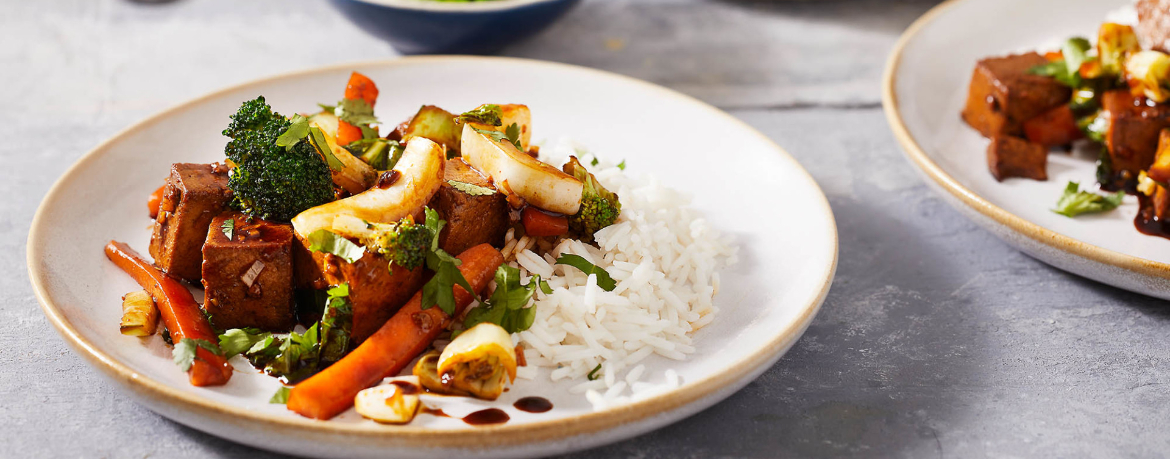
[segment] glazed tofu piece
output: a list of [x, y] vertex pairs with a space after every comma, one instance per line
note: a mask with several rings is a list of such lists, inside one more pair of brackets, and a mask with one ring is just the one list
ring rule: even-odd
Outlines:
[[1045, 58], [1034, 52], [1024, 54], [979, 60], [973, 74], [965, 107], [961, 117], [971, 126], [988, 138], [1003, 135], [1022, 136], [1024, 122], [1069, 102], [1072, 91], [1052, 78], [1029, 74], [1028, 69], [1048, 63]]
[[148, 250], [157, 266], [171, 275], [195, 283], [201, 279], [202, 249], [212, 218], [226, 210], [232, 194], [227, 186], [228, 178], [227, 168], [221, 165], [179, 163], [173, 165], [164, 190]]
[[495, 191], [492, 181], [471, 167], [461, 158], [455, 158], [447, 161], [445, 169], [445, 181], [429, 204], [447, 222], [440, 235], [440, 248], [451, 254], [458, 254], [471, 247], [487, 242], [497, 247], [502, 247], [504, 236], [509, 226], [509, 210], [506, 198], [502, 193], [497, 193], [477, 196], [460, 190], [450, 183], [452, 181], [466, 183]]
[[993, 137], [987, 151], [987, 156], [989, 168], [993, 176], [999, 181], [1012, 177], [1028, 178], [1042, 181], [1047, 180], [1046, 167], [1048, 151], [1044, 146], [1019, 138], [1007, 136]]
[[1145, 47], [1164, 52], [1170, 52], [1170, 0], [1140, 0], [1134, 5], [1138, 16], [1138, 23], [1135, 29], [1141, 42]]
[[1068, 104], [1063, 104], [1039, 116], [1032, 118], [1024, 123], [1025, 136], [1029, 141], [1040, 144], [1049, 148], [1055, 147], [1068, 146], [1074, 141], [1083, 137], [1083, 134], [1077, 126], [1073, 112]]
[[1147, 171], [1149, 178], [1162, 183], [1170, 183], [1170, 129], [1164, 129], [1160, 131], [1158, 145], [1153, 163], [1150, 166]]
[[1159, 137], [1161, 130], [1170, 126], [1170, 105], [1152, 103], [1143, 96], [1135, 96], [1128, 90], [1107, 91], [1102, 97], [1102, 108], [1110, 121], [1105, 137], [1105, 143], [1110, 156], [1115, 174], [1127, 172], [1130, 177], [1136, 177], [1139, 171], [1148, 168], [1153, 162], [1158, 146]]
[[[290, 224], [280, 224], [254, 218], [250, 223], [242, 213], [228, 212], [213, 218], [203, 247], [202, 278], [206, 298], [204, 308], [211, 316], [215, 326], [221, 329], [253, 327], [265, 330], [285, 332], [290, 331], [296, 323], [293, 287], [293, 243], [296, 237]], [[224, 222], [232, 220], [233, 229], [229, 232], [224, 229]]]
[[366, 251], [362, 258], [353, 263], [335, 255], [319, 252], [311, 252], [311, 258], [327, 285], [349, 284], [349, 299], [352, 305], [353, 319], [351, 333], [351, 339], [355, 345], [363, 341], [375, 332], [416, 293], [421, 289], [424, 282], [424, 268], [420, 267], [413, 270], [408, 270], [398, 265], [391, 265], [380, 255]]

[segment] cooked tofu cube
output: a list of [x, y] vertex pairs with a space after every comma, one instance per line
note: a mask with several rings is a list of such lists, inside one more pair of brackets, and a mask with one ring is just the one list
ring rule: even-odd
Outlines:
[[1006, 136], [993, 137], [987, 151], [988, 165], [993, 176], [1000, 181], [1010, 177], [1029, 178], [1042, 181], [1047, 180], [1046, 167], [1048, 150], [1043, 146], [1020, 138]]
[[1127, 173], [1131, 177], [1136, 177], [1139, 171], [1146, 169], [1153, 163], [1158, 146], [1160, 132], [1165, 128], [1170, 127], [1170, 105], [1152, 103], [1143, 96], [1135, 96], [1125, 89], [1106, 92], [1102, 97], [1102, 109], [1110, 121], [1105, 137], [1105, 143], [1110, 156], [1115, 174]]
[[961, 116], [968, 124], [988, 138], [1003, 135], [1022, 136], [1024, 122], [1069, 102], [1072, 90], [1049, 77], [1028, 74], [1028, 69], [1048, 63], [1044, 57], [1034, 52], [1024, 54], [980, 60], [973, 73], [966, 104]]
[[1138, 20], [1136, 31], [1142, 42], [1151, 49], [1170, 53], [1170, 0], [1139, 0], [1133, 7], [1137, 10]]
[[445, 180], [441, 187], [429, 204], [447, 222], [440, 235], [440, 248], [452, 254], [458, 254], [471, 247], [484, 243], [488, 243], [498, 247], [502, 246], [504, 237], [509, 225], [509, 210], [505, 196], [500, 192], [484, 195], [475, 195], [460, 190], [450, 183], [452, 181], [465, 183], [495, 191], [491, 180], [472, 168], [461, 158], [455, 158], [447, 161], [445, 169]]
[[225, 210], [231, 198], [231, 192], [227, 187], [228, 177], [227, 168], [221, 165], [179, 163], [172, 166], [154, 226], [149, 251], [157, 266], [173, 276], [197, 283], [201, 277], [202, 249], [212, 219]]
[[1153, 180], [1163, 183], [1170, 183], [1170, 128], [1160, 131], [1158, 144], [1154, 161], [1148, 169], [1146, 174]]
[[352, 342], [357, 345], [375, 332], [416, 293], [421, 289], [424, 282], [422, 266], [413, 270], [408, 270], [398, 265], [390, 265], [383, 256], [366, 251], [362, 258], [353, 263], [335, 255], [319, 252], [312, 252], [312, 261], [321, 273], [327, 285], [349, 284], [349, 299], [352, 305], [353, 317], [351, 336]]
[[[211, 315], [215, 326], [222, 329], [253, 327], [265, 330], [286, 332], [291, 330], [296, 323], [293, 288], [293, 264], [292, 247], [295, 235], [290, 224], [280, 224], [254, 218], [250, 223], [242, 213], [229, 212], [213, 218], [203, 249], [202, 280], [206, 297], [204, 308]], [[230, 239], [223, 225], [229, 220], [233, 221]]]
[[1068, 146], [1075, 140], [1082, 138], [1083, 134], [1077, 126], [1073, 112], [1068, 104], [1063, 104], [1039, 116], [1024, 122], [1024, 130], [1026, 138], [1030, 141], [1050, 148], [1055, 147]]

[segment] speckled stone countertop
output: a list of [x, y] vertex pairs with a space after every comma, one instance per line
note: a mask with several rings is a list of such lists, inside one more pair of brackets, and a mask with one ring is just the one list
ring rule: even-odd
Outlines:
[[[901, 0], [773, 1], [589, 0], [532, 41], [506, 48], [502, 54], [574, 63], [622, 73], [677, 89], [719, 106], [762, 131], [793, 154], [821, 184], [835, 212], [840, 232], [840, 266], [827, 302], [805, 336], [772, 369], [731, 398], [682, 422], [628, 441], [570, 455], [579, 458], [778, 457], [1165, 457], [1170, 453], [1170, 305], [1060, 272], [1013, 250], [951, 209], [924, 185], [891, 136], [880, 107], [879, 80], [886, 55], [901, 31], [935, 2]], [[136, 120], [216, 88], [282, 72], [335, 63], [395, 56], [393, 49], [356, 29], [324, 2], [303, 0], [181, 0], [163, 5], [110, 0], [6, 0], [0, 19], [0, 121], [5, 140], [0, 145], [0, 263], [6, 267], [0, 288], [0, 457], [269, 457], [274, 455], [197, 432], [145, 410], [106, 382], [63, 342], [42, 314], [27, 280], [24, 246], [32, 214], [52, 182], [80, 155]]]

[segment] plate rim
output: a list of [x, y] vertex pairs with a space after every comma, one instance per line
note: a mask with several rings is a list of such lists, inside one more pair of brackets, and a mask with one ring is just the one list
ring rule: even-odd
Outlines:
[[[649, 419], [697, 403], [748, 376], [761, 365], [777, 360], [807, 328], [824, 302], [835, 275], [839, 259], [839, 236], [834, 215], [824, 192], [804, 167], [782, 147], [751, 126], [720, 109], [698, 99], [652, 83], [612, 72], [563, 63], [520, 58], [454, 55], [450, 56], [417, 56], [357, 61], [313, 67], [250, 80], [209, 92], [156, 113], [121, 130], [81, 156], [56, 180], [40, 203], [32, 221], [26, 244], [26, 262], [31, 284], [43, 312], [66, 342], [95, 367], [137, 394], [200, 417], [231, 425], [240, 425], [247, 420], [253, 428], [279, 428], [279, 434], [318, 438], [322, 435], [390, 446], [422, 448], [466, 448], [481, 449], [521, 446], [603, 432]], [[196, 395], [186, 393], [134, 371], [84, 338], [55, 303], [46, 287], [48, 275], [40, 266], [46, 211], [62, 194], [63, 184], [97, 158], [109, 152], [111, 146], [128, 136], [180, 111], [239, 89], [312, 74], [361, 67], [390, 67], [467, 61], [515, 63], [521, 65], [538, 65], [589, 73], [642, 87], [646, 91], [697, 105], [725, 118], [772, 147], [813, 186], [830, 229], [831, 260], [820, 275], [821, 284], [805, 302], [792, 324], [772, 337], [767, 343], [723, 372], [705, 377], [672, 391], [615, 408], [547, 421], [453, 430], [397, 425], [392, 429], [377, 425], [332, 423], [295, 416], [278, 416], [227, 405]]]
[[1163, 263], [1103, 248], [1046, 228], [1014, 214], [992, 203], [960, 183], [933, 160], [929, 156], [910, 133], [902, 118], [897, 95], [896, 84], [904, 49], [917, 37], [920, 31], [939, 16], [961, 3], [973, 0], [947, 0], [932, 8], [917, 19], [903, 32], [888, 56], [882, 79], [882, 104], [888, 124], [905, 155], [920, 171], [957, 200], [982, 215], [1035, 242], [1059, 251], [1124, 270], [1132, 273], [1157, 278], [1170, 279], [1170, 263]]

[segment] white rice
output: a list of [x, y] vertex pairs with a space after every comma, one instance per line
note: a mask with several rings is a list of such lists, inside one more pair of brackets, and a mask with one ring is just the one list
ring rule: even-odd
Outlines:
[[[536, 320], [530, 329], [519, 334], [529, 368], [517, 375], [526, 378], [536, 377], [535, 367], [547, 368], [552, 382], [564, 379], [578, 381], [569, 392], [583, 393], [596, 410], [657, 394], [682, 384], [675, 370], [666, 370], [661, 385], [640, 381], [647, 372], [641, 361], [653, 355], [681, 361], [696, 350], [690, 334], [712, 321], [718, 312], [712, 301], [719, 288], [718, 269], [735, 263], [737, 248], [690, 206], [690, 196], [662, 186], [653, 176], [628, 176], [612, 162], [604, 160], [590, 168], [605, 187], [619, 194], [623, 208], [617, 223], [594, 234], [599, 248], [569, 238], [553, 243], [526, 237], [517, 240], [513, 231], [507, 232], [504, 258], [520, 269], [524, 283], [532, 273], [547, 279], [553, 293], [536, 292]], [[555, 264], [556, 258], [565, 253], [576, 254], [605, 269], [618, 284], [611, 293], [598, 288], [596, 275], [587, 276], [575, 268]], [[562, 141], [540, 153], [559, 160], [575, 153], [585, 165], [595, 158], [587, 153], [581, 154], [571, 142]], [[585, 378], [600, 365], [593, 381]]]

